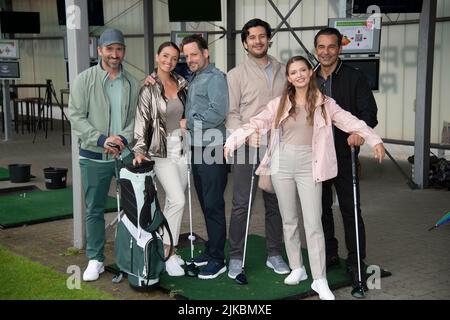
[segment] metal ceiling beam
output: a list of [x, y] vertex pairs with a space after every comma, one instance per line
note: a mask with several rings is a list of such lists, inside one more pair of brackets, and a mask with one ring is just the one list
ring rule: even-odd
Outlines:
[[[282, 23], [284, 23], [305, 52], [307, 55], [308, 59], [313, 66], [316, 66], [318, 63], [318, 61], [313, 54], [311, 54], [307, 48], [304, 45], [298, 36], [287, 21], [287, 20], [279, 10], [272, 0], [268, 0], [268, 1], [278, 15], [282, 20], [281, 24]], [[295, 3], [294, 8], [299, 4], [302, 0], [297, 0], [296, 5]], [[287, 17], [294, 11], [292, 9]], [[280, 25], [277, 29], [279, 29]]]

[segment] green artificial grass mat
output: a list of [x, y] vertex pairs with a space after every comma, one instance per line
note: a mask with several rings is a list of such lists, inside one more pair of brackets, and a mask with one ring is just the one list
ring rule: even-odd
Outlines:
[[[247, 250], [247, 255], [245, 265], [245, 274], [248, 280], [248, 285], [239, 285], [234, 280], [229, 278], [226, 272], [214, 279], [208, 280], [203, 280], [186, 276], [180, 277], [170, 277], [166, 272], [161, 275], [159, 285], [161, 289], [170, 295], [180, 299], [201, 300], [271, 300], [304, 298], [316, 294], [311, 288], [312, 278], [309, 266], [309, 261], [306, 249], [302, 249], [303, 261], [308, 274], [308, 279], [294, 286], [289, 286], [284, 284], [284, 280], [287, 275], [278, 275], [265, 265], [266, 259], [266, 249], [265, 238], [257, 235], [250, 235], [248, 239]], [[332, 290], [351, 285], [350, 279], [346, 272], [345, 260], [341, 259], [340, 266], [332, 267], [327, 274], [327, 278], [329, 285]], [[185, 261], [190, 261], [190, 246], [182, 248], [178, 247], [177, 251]], [[195, 244], [194, 256], [199, 255], [204, 249], [204, 244]], [[389, 276], [389, 272], [382, 272], [381, 276]], [[116, 266], [111, 266], [108, 271], [113, 271]], [[284, 252], [283, 253], [286, 262], [288, 261]], [[228, 262], [228, 252], [226, 252], [226, 258]]]
[[5, 181], [10, 179], [9, 172], [9, 170], [5, 168], [0, 167], [0, 181]]
[[[32, 224], [67, 218], [71, 218], [73, 215], [72, 188], [65, 188], [46, 191], [35, 191], [11, 194], [0, 196], [0, 228], [7, 228], [19, 226], [26, 224]], [[108, 197], [106, 211], [112, 211], [116, 210], [117, 206], [115, 198]]]
[[[113, 296], [89, 285], [80, 280], [80, 289], [69, 289], [67, 285], [68, 278], [75, 274], [64, 274], [23, 257], [15, 254], [0, 246], [0, 300], [75, 300], [110, 300], [115, 299]], [[75, 282], [68, 281], [71, 285]], [[82, 274], [82, 269], [80, 272], [80, 279]]]

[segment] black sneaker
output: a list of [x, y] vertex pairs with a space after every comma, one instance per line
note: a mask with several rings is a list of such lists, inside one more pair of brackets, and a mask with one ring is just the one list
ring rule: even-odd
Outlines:
[[198, 276], [201, 279], [213, 279], [215, 278], [226, 271], [227, 269], [225, 264], [216, 261], [210, 260], [207, 264], [200, 272]]
[[[353, 289], [354, 288], [356, 288], [359, 284], [359, 279], [358, 268], [356, 267], [347, 267], [347, 272], [350, 277]], [[364, 268], [362, 268], [361, 273], [361, 282], [363, 290], [366, 292], [368, 291], [367, 282], [367, 276], [365, 272], [364, 273]]]
[[203, 254], [201, 254], [193, 259], [195, 266], [204, 266], [208, 264], [209, 258], [207, 255]]

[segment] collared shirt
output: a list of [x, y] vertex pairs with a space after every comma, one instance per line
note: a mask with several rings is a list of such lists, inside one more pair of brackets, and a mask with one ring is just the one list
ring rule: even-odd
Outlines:
[[[113, 81], [108, 77], [105, 81], [105, 91], [109, 101], [111, 108], [111, 120], [110, 135], [117, 135], [121, 134], [122, 130], [122, 112], [121, 108], [122, 104], [122, 88], [124, 84], [123, 81], [124, 81], [123, 76], [121, 71]], [[130, 152], [126, 147], [122, 152], [122, 157], [126, 157]]]
[[104, 88], [105, 86], [105, 91], [111, 107], [111, 118], [110, 135], [117, 135], [121, 133], [121, 107], [122, 93], [123, 79], [121, 71], [114, 80], [110, 79], [109, 76], [105, 81]]
[[267, 66], [266, 64], [265, 70], [267, 75], [267, 79], [268, 87], [270, 88], [272, 87], [273, 79], [273, 66], [272, 61], [269, 57], [268, 62]]
[[250, 56], [242, 63], [228, 72], [227, 78], [230, 102], [230, 111], [226, 122], [227, 129], [236, 129], [248, 122], [250, 118], [256, 115], [263, 110], [269, 101], [276, 97], [281, 95], [286, 84], [285, 66], [269, 55], [269, 64], [264, 67], [259, 64], [255, 59]]
[[[196, 73], [191, 81], [189, 85], [188, 94], [186, 105], [186, 111], [187, 127], [190, 132], [193, 146], [211, 146], [222, 145], [226, 139], [225, 124], [225, 120], [229, 110], [228, 99], [228, 88], [225, 74], [215, 67], [211, 62], [206, 68]], [[217, 129], [208, 131], [210, 129]]]
[[[332, 97], [332, 83], [333, 73], [330, 74], [327, 78], [328, 79], [324, 79], [322, 75], [321, 69], [318, 69], [316, 73], [316, 79], [319, 89], [322, 93], [323, 94], [329, 97]], [[335, 136], [335, 127], [333, 124], [332, 128], [333, 132], [333, 136]]]
[[319, 88], [322, 93], [323, 94], [327, 96], [332, 97], [332, 74], [327, 77], [329, 78], [325, 79], [323, 78], [321, 73], [319, 68], [319, 70], [316, 74], [317, 83]]

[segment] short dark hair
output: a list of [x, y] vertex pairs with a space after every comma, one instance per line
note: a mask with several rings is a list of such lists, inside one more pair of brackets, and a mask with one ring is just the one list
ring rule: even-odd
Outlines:
[[271, 37], [271, 28], [269, 24], [267, 22], [257, 18], [256, 18], [249, 20], [243, 27], [241, 33], [241, 40], [243, 44], [249, 35], [249, 29], [255, 27], [261, 26], [261, 27], [265, 28], [267, 37], [270, 39]]
[[180, 50], [178, 46], [173, 42], [169, 41], [162, 43], [159, 47], [157, 51], [157, 54], [160, 54], [163, 49], [167, 47], [172, 47], [177, 50], [178, 54], [180, 54]]
[[341, 33], [335, 28], [328, 27], [323, 29], [322, 29], [315, 35], [314, 42], [314, 46], [316, 49], [317, 45], [317, 40], [319, 36], [324, 35], [335, 35], [337, 38], [338, 46], [341, 47], [342, 43], [342, 39], [343, 37]]
[[183, 38], [181, 45], [181, 49], [183, 50], [184, 45], [195, 42], [200, 50], [203, 51], [207, 49], [208, 49], [208, 45], [206, 41], [201, 35], [197, 34], [194, 34]]

